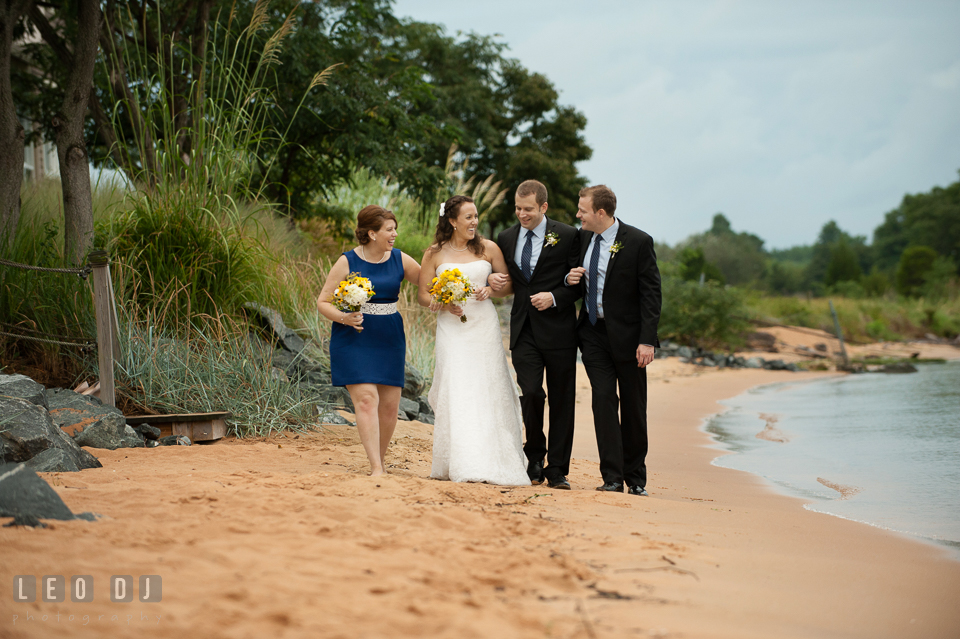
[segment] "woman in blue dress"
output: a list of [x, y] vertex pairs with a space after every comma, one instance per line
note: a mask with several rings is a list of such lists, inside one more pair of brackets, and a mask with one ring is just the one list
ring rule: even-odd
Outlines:
[[[347, 387], [353, 402], [360, 439], [370, 462], [372, 476], [385, 474], [385, 454], [396, 426], [401, 392], [404, 385], [405, 353], [405, 337], [402, 319], [396, 307], [402, 280], [418, 284], [420, 267], [417, 261], [393, 247], [397, 234], [397, 220], [393, 213], [379, 206], [371, 205], [359, 211], [356, 232], [359, 246], [343, 254], [332, 267], [318, 299], [318, 307], [321, 314], [333, 322], [330, 346], [332, 385]], [[336, 287], [353, 272], [371, 280], [375, 295], [357, 313], [346, 313], [337, 309], [330, 301]]]

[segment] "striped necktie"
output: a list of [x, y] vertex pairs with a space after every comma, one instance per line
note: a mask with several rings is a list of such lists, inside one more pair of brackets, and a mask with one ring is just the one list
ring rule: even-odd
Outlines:
[[534, 234], [532, 230], [527, 230], [525, 243], [522, 250], [521, 259], [521, 269], [526, 280], [529, 281], [532, 275], [531, 267], [532, 249], [532, 239]]
[[588, 293], [587, 305], [588, 307], [588, 317], [591, 325], [596, 325], [598, 317], [598, 308], [597, 304], [600, 248], [600, 244], [602, 239], [601, 235], [597, 234], [595, 240], [591, 256], [589, 270]]

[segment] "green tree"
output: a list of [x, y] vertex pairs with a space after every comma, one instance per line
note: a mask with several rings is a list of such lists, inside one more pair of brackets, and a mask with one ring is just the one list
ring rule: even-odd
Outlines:
[[896, 273], [896, 283], [897, 289], [901, 294], [911, 296], [918, 295], [926, 282], [926, 276], [932, 270], [938, 255], [934, 249], [926, 246], [914, 246], [903, 250]]
[[715, 266], [722, 275], [722, 280], [732, 285], [743, 285], [759, 280], [765, 271], [766, 257], [763, 250], [763, 240], [755, 235], [745, 232], [737, 233], [733, 231], [730, 222], [723, 213], [717, 213], [713, 219], [711, 229], [704, 233], [692, 236], [684, 242], [684, 246], [700, 248], [707, 262]]
[[702, 275], [705, 280], [724, 285], [725, 281], [723, 274], [717, 266], [706, 259], [703, 249], [699, 247], [688, 247], [682, 249], [677, 256], [677, 261], [680, 267], [679, 272], [680, 277], [686, 281], [699, 281]]
[[826, 283], [828, 269], [837, 246], [843, 241], [855, 255], [860, 268], [860, 272], [868, 271], [872, 265], [871, 247], [867, 246], [865, 236], [852, 236], [842, 230], [836, 222], [831, 220], [823, 226], [816, 242], [813, 246], [810, 261], [806, 268], [805, 281], [805, 286], [811, 286]]
[[938, 254], [953, 259], [955, 263], [960, 261], [960, 180], [944, 188], [934, 187], [931, 192], [905, 196], [898, 208], [886, 214], [883, 223], [875, 229], [873, 241], [879, 266], [892, 271], [898, 264], [905, 249], [910, 246], [926, 246], [935, 250]]
[[839, 241], [830, 248], [830, 256], [824, 280], [826, 286], [832, 286], [840, 282], [852, 281], [859, 282], [862, 276], [862, 271], [856, 253], [842, 236]]

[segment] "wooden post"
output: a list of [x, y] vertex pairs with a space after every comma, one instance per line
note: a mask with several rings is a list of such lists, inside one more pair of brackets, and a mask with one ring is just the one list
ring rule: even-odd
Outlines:
[[103, 404], [116, 407], [114, 372], [114, 347], [116, 336], [114, 329], [114, 310], [111, 303], [113, 299], [108, 257], [105, 251], [97, 250], [90, 253], [89, 261], [93, 269], [95, 311], [96, 315], [98, 358], [100, 377], [100, 398]]
[[848, 355], [846, 351], [842, 332], [836, 311], [832, 302], [832, 300], [829, 300], [829, 305], [832, 315], [836, 332], [838, 338], [845, 367], [849, 367], [850, 363]]

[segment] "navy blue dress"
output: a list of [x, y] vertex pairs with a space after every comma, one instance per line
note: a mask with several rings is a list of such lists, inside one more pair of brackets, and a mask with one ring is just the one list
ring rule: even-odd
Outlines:
[[[332, 328], [330, 353], [332, 384], [338, 386], [365, 383], [404, 387], [405, 335], [401, 316], [398, 312], [388, 315], [363, 314], [363, 332], [357, 332], [354, 327], [335, 322]], [[383, 263], [375, 264], [364, 261], [352, 250], [344, 253], [348, 260], [350, 273], [358, 272], [372, 282], [375, 294], [367, 303], [382, 303], [397, 302], [404, 273], [401, 250], [392, 248], [390, 257]]]

